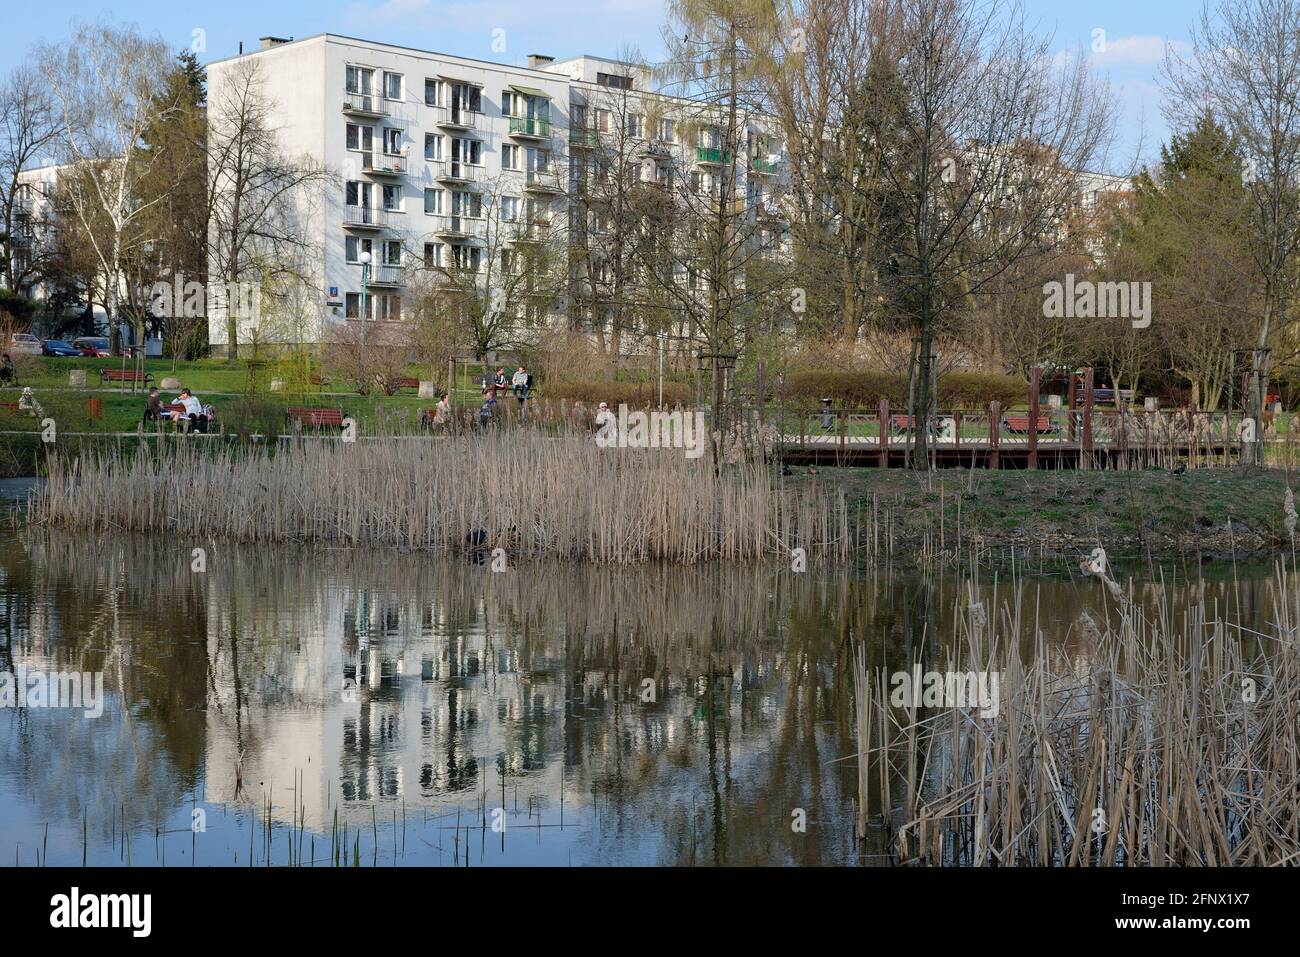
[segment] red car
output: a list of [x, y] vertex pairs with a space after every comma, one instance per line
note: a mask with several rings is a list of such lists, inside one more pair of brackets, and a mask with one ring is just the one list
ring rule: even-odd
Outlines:
[[72, 346], [80, 350], [82, 356], [106, 358], [111, 356], [108, 337], [91, 337], [80, 337], [72, 341]]

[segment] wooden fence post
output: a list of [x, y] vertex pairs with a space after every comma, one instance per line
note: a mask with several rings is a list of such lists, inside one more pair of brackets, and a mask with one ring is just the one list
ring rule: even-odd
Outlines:
[[1083, 415], [1082, 438], [1080, 453], [1080, 468], [1086, 469], [1091, 467], [1091, 454], [1093, 450], [1093, 441], [1092, 418], [1094, 403], [1094, 370], [1090, 367], [1085, 370], [1084, 383], [1084, 406]]
[[1000, 468], [999, 446], [1000, 432], [1000, 415], [1001, 409], [1000, 402], [995, 400], [990, 403], [989, 410], [989, 441], [990, 447], [988, 468], [995, 470]]
[[1037, 422], [1039, 414], [1039, 401], [1041, 369], [1036, 366], [1031, 370], [1030, 383], [1029, 410], [1028, 465], [1030, 469], [1038, 469], [1038, 435]]
[[889, 467], [889, 405], [887, 399], [882, 397], [879, 408], [879, 443], [880, 447], [879, 458], [879, 464], [882, 469]]

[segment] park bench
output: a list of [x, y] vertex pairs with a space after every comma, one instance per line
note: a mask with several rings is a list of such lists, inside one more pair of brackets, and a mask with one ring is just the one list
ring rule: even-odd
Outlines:
[[16, 414], [19, 412], [19, 405], [18, 401], [13, 401], [11, 402], [0, 402], [0, 411], [10, 412]]
[[100, 369], [100, 382], [128, 382], [147, 383], [153, 379], [152, 374], [135, 370], [107, 369]]
[[395, 384], [398, 389], [419, 389], [419, 379], [412, 377], [404, 377], [396, 380]]
[[287, 417], [294, 423], [318, 428], [328, 426], [341, 428], [343, 423], [343, 411], [338, 408], [291, 407], [287, 411]]
[[889, 422], [891, 431], [897, 434], [907, 432], [912, 430], [914, 426], [914, 420], [912, 416], [896, 414], [890, 416]]
[[[1014, 414], [1003, 417], [1003, 426], [1010, 434], [1027, 434], [1030, 429], [1030, 417], [1026, 414]], [[1036, 420], [1036, 433], [1045, 434], [1055, 432], [1056, 428], [1052, 423], [1050, 417], [1046, 415], [1039, 415]]]

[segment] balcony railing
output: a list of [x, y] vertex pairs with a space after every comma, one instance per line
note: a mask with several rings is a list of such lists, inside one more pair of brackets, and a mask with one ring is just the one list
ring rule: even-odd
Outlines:
[[474, 129], [478, 128], [481, 113], [468, 110], [462, 107], [450, 107], [444, 109], [437, 122], [439, 126], [461, 129]]
[[483, 237], [485, 230], [485, 220], [480, 217], [470, 217], [456, 214], [448, 215], [443, 214], [435, 217], [434, 231], [439, 235], [447, 237], [457, 237], [474, 239]]
[[436, 174], [439, 180], [463, 183], [476, 183], [481, 182], [484, 174], [484, 166], [474, 165], [458, 160], [452, 160], [446, 162]]
[[380, 96], [346, 91], [344, 95], [342, 112], [368, 116], [382, 117], [390, 115], [390, 111]]
[[549, 193], [559, 193], [563, 191], [557, 170], [551, 169], [540, 170], [536, 169], [526, 170], [525, 179], [525, 188], [531, 191]]
[[722, 165], [730, 162], [730, 156], [729, 152], [719, 148], [701, 147], [697, 147], [697, 162], [702, 164], [717, 165]]
[[405, 284], [404, 270], [402, 266], [392, 265], [381, 265], [372, 267], [368, 283], [371, 286], [400, 286]]
[[773, 160], [767, 160], [755, 158], [751, 161], [750, 172], [765, 175], [776, 175], [780, 170], [780, 165], [779, 161]]
[[380, 229], [389, 225], [389, 211], [363, 206], [345, 206], [344, 225], [354, 228]]
[[511, 117], [509, 127], [510, 135], [515, 136], [542, 139], [550, 136], [551, 126], [549, 119], [518, 117]]
[[363, 172], [374, 175], [399, 176], [405, 172], [405, 157], [380, 153], [365, 153], [362, 158], [362, 166]]
[[576, 148], [588, 149], [600, 147], [600, 135], [598, 131], [590, 129], [570, 128], [569, 133], [569, 143]]

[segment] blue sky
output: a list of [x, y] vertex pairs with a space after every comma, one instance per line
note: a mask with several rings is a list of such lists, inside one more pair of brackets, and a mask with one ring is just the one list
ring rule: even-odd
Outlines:
[[[108, 3], [43, 0], [18, 12], [13, 5], [2, 14], [5, 29], [0, 32], [0, 68], [6, 69], [23, 59], [34, 42], [63, 39], [73, 18], [97, 19], [103, 13], [159, 34], [178, 49], [190, 47], [195, 30], [204, 30], [205, 61], [235, 54], [240, 41], [252, 47], [262, 35], [302, 37], [322, 32], [333, 32], [484, 59], [523, 63], [530, 52], [562, 57], [582, 53], [613, 55], [630, 44], [652, 57], [660, 50], [659, 29], [663, 19], [664, 0], [570, 0], [566, 3], [513, 0], [464, 0], [452, 3], [422, 0], [125, 0]], [[1153, 158], [1168, 133], [1162, 113], [1157, 71], [1166, 41], [1185, 42], [1200, 0], [1022, 0], [1029, 17], [1055, 38], [1057, 47], [1091, 50], [1094, 30], [1105, 30], [1106, 52], [1092, 56], [1098, 69], [1110, 78], [1122, 102], [1116, 121], [1118, 148], [1110, 166], [1124, 172], [1140, 148], [1143, 158]], [[505, 53], [493, 53], [493, 30], [504, 30]]]

